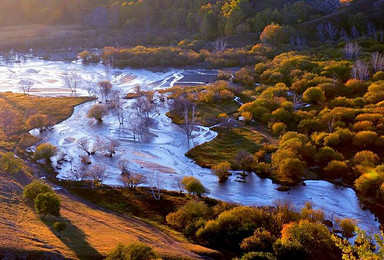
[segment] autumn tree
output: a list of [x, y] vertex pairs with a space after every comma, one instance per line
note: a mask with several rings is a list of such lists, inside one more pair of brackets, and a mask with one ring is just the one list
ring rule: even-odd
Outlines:
[[231, 166], [229, 162], [225, 161], [217, 164], [212, 167], [212, 170], [218, 178], [219, 180], [219, 182], [224, 182], [227, 180], [230, 173], [229, 172], [231, 168]]
[[104, 115], [105, 117], [108, 113], [107, 107], [105, 105], [99, 104], [95, 104], [88, 110], [87, 117], [89, 118], [93, 118], [97, 120], [98, 122], [102, 122]]
[[207, 193], [207, 189], [203, 186], [199, 180], [192, 176], [185, 176], [181, 181], [183, 188], [191, 195], [196, 195], [200, 197], [202, 195]]
[[36, 198], [34, 200], [34, 207], [38, 214], [44, 215], [43, 216], [43, 218], [48, 214], [55, 216], [59, 216], [60, 214], [60, 205], [61, 205], [59, 197], [54, 193], [50, 192], [46, 192], [48, 193], [42, 193], [38, 194]]
[[34, 159], [37, 160], [45, 159], [47, 162], [51, 162], [51, 157], [55, 156], [57, 154], [58, 150], [55, 146], [49, 143], [45, 143], [41, 144], [37, 147], [35, 152], [34, 153]]

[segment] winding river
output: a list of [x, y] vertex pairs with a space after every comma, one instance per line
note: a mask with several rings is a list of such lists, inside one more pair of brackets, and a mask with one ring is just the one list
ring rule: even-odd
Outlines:
[[[107, 116], [102, 124], [96, 123], [86, 117], [87, 110], [97, 101], [92, 101], [76, 107], [72, 116], [65, 121], [55, 126], [53, 130], [43, 133], [40, 137], [45, 142], [49, 142], [59, 147], [62, 152], [66, 154], [67, 159], [72, 159], [73, 163], [65, 163], [57, 165], [58, 177], [63, 179], [72, 178], [70, 171], [80, 166], [79, 155], [83, 154], [77, 145], [77, 141], [84, 136], [92, 140], [112, 138], [121, 141], [115, 156], [111, 158], [100, 155], [92, 156], [92, 163], [104, 165], [108, 174], [105, 183], [111, 185], [120, 185], [118, 165], [118, 161], [123, 158], [129, 161], [129, 167], [131, 171], [145, 174], [150, 184], [158, 183], [162, 189], [178, 190], [177, 182], [184, 176], [192, 175], [198, 178], [210, 191], [209, 196], [222, 200], [247, 205], [271, 205], [278, 201], [290, 202], [297, 207], [303, 206], [307, 201], [311, 201], [317, 208], [321, 208], [329, 218], [355, 218], [361, 227], [369, 231], [378, 232], [379, 224], [374, 215], [368, 210], [363, 210], [355, 193], [352, 189], [335, 185], [325, 181], [311, 180], [305, 181], [306, 186], [302, 185], [293, 188], [287, 192], [277, 191], [278, 186], [268, 179], [262, 179], [251, 173], [246, 179], [246, 183], [236, 181], [236, 174], [232, 175], [226, 184], [218, 184], [217, 177], [208, 169], [202, 168], [184, 155], [190, 148], [213, 139], [218, 134], [207, 127], [199, 127], [193, 140], [189, 145], [181, 128], [173, 124], [169, 118], [165, 115], [169, 108], [168, 102], [157, 101], [159, 112], [156, 118], [156, 124], [151, 130], [151, 138], [141, 141], [134, 141], [131, 131], [119, 125], [116, 116], [111, 114]], [[32, 80], [34, 84], [31, 94], [47, 96], [54, 96], [71, 95], [70, 91], [64, 87], [63, 76], [66, 71], [75, 71], [87, 83], [78, 89], [77, 95], [88, 95], [88, 89], [83, 86], [95, 85], [102, 80], [109, 79], [113, 85], [124, 93], [132, 92], [135, 86], [139, 85], [145, 90], [156, 90], [163, 89], [176, 85], [188, 85], [205, 84], [212, 81], [216, 74], [216, 70], [198, 69], [166, 69], [159, 71], [153, 71], [138, 69], [110, 69], [108, 74], [102, 65], [83, 65], [79, 62], [45, 61], [37, 59], [29, 59], [16, 63], [0, 63], [0, 91], [22, 92], [18, 83], [24, 79]], [[125, 100], [127, 108], [133, 100]]]

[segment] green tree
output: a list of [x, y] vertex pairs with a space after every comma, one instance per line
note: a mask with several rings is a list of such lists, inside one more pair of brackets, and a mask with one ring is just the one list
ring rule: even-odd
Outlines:
[[37, 147], [35, 152], [34, 153], [34, 159], [37, 160], [45, 159], [47, 162], [51, 162], [51, 157], [55, 156], [57, 153], [57, 147], [49, 143], [44, 143], [42, 144], [41, 144]]
[[199, 196], [199, 197], [207, 192], [206, 188], [203, 186], [199, 180], [192, 176], [185, 176], [181, 181], [181, 183], [184, 189], [191, 195], [195, 195]]
[[297, 158], [287, 158], [282, 160], [279, 164], [278, 169], [278, 173], [282, 176], [292, 180], [299, 180], [304, 174], [306, 163], [303, 161]]
[[215, 16], [213, 12], [212, 11], [208, 11], [204, 16], [200, 26], [200, 31], [204, 37], [205, 38], [209, 40], [210, 40], [214, 39], [217, 35], [217, 21]]
[[61, 205], [59, 197], [54, 193], [52, 192], [48, 192], [46, 193], [42, 193], [38, 194], [36, 198], [34, 200], [34, 207], [38, 214], [44, 215], [43, 216], [43, 218], [48, 214], [55, 216], [59, 216], [60, 214], [60, 205]]
[[40, 181], [33, 181], [33, 182], [29, 184], [24, 187], [23, 196], [23, 197], [32, 201], [40, 194], [43, 193], [54, 193], [52, 189], [46, 184]]

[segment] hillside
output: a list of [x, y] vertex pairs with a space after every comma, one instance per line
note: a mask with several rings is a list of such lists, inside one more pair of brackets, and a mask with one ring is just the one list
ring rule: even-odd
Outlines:
[[170, 255], [190, 259], [201, 259], [195, 252], [213, 253], [214, 251], [190, 243], [186, 241], [180, 241], [168, 235], [156, 228], [140, 220], [125, 216], [120, 216], [97, 207], [78, 198], [63, 190], [58, 193], [62, 201], [61, 218], [66, 224], [67, 228], [59, 239], [52, 227], [55, 218], [47, 218], [43, 222], [30, 206], [23, 202], [21, 196], [23, 185], [34, 178], [23, 174], [12, 177], [0, 176], [0, 194], [1, 198], [0, 207], [1, 216], [0, 227], [0, 258], [18, 255], [23, 257], [27, 255], [31, 256], [77, 259], [100, 259], [113, 249], [119, 243], [125, 243], [135, 241], [140, 241], [149, 244], [161, 255]]

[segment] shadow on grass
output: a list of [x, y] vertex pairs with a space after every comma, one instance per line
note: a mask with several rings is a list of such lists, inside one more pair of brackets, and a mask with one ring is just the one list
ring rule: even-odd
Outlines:
[[[102, 255], [87, 242], [86, 238], [86, 234], [81, 230], [71, 223], [71, 221], [63, 217], [57, 218], [49, 216], [42, 220], [43, 223], [63, 242], [66, 246], [72, 250], [79, 259], [103, 259]], [[66, 224], [66, 229], [59, 234], [53, 227], [54, 222], [62, 222]]]

